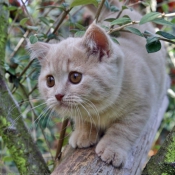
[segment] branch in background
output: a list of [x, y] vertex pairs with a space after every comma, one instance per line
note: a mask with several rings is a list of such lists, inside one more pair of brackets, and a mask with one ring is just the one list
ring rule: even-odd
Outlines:
[[21, 1], [25, 10], [27, 15], [29, 18], [33, 26], [35, 25], [35, 23], [32, 17], [29, 13], [23, 0]]
[[98, 7], [96, 15], [95, 14], [96, 23], [98, 23], [99, 16], [102, 10], [103, 6], [105, 2], [105, 0], [102, 0], [99, 6]]
[[[133, 33], [125, 30], [124, 31], [125, 27], [131, 26], [137, 24], [141, 23], [139, 22], [141, 21], [133, 21], [129, 23], [128, 23], [114, 29], [113, 30], [114, 25], [111, 26], [109, 31], [106, 33], [111, 34], [115, 32], [119, 32], [118, 31], [131, 33]], [[161, 15], [156, 18], [172, 17], [175, 16], [175, 13], [171, 13], [167, 14], [163, 13]], [[172, 44], [175, 44], [175, 41], [170, 40], [165, 38], [159, 37], [157, 37], [158, 39], [164, 41], [168, 42]], [[146, 37], [151, 36], [148, 34], [142, 33], [142, 35]], [[151, 22], [150, 20], [149, 22]]]
[[[14, 100], [12, 95], [5, 82], [4, 77], [4, 70], [3, 72], [5, 54], [5, 50], [7, 39], [8, 17], [8, 11], [3, 7], [8, 5], [5, 0], [0, 0], [0, 9], [1, 13], [0, 18], [0, 24], [1, 22], [0, 31], [1, 35], [0, 36], [0, 51], [1, 49], [0, 56], [0, 92], [0, 115], [1, 113], [0, 120], [0, 134], [2, 137], [4, 142], [9, 150], [10, 153], [19, 170], [20, 174], [29, 174], [27, 173], [36, 174], [49, 174], [49, 170], [36, 146], [33, 141], [30, 134], [25, 126], [23, 121], [21, 117], [20, 118], [21, 114], [18, 108], [17, 104]], [[19, 116], [19, 120], [16, 120], [17, 116]], [[16, 106], [13, 109], [12, 106]]]
[[[124, 9], [123, 8], [118, 12], [118, 16], [117, 14], [116, 19], [118, 19], [122, 13]], [[130, 1], [131, 0], [126, 0], [124, 4], [125, 7]], [[113, 24], [110, 28], [111, 31], [114, 27], [114, 26]]]
[[58, 139], [58, 144], [56, 153], [55, 160], [60, 160], [61, 156], [61, 152], [63, 144], [66, 131], [67, 126], [69, 121], [69, 119], [64, 119], [64, 121], [62, 123], [60, 134], [59, 141]]
[[[54, 35], [56, 33], [63, 22], [68, 14], [71, 10], [72, 8], [69, 9], [64, 11], [60, 19], [53, 32]], [[50, 40], [49, 37], [46, 41], [47, 42], [51, 41]]]
[[140, 21], [133, 21], [131, 22], [126, 24], [114, 29], [112, 28], [109, 29], [111, 30], [106, 33], [110, 34], [113, 33], [117, 31], [120, 31], [126, 27], [129, 26], [136, 24], [139, 24]]

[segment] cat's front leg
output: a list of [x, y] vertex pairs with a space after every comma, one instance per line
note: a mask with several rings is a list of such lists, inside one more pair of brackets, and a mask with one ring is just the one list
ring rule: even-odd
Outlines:
[[74, 148], [78, 147], [79, 148], [85, 148], [93, 145], [97, 143], [99, 139], [99, 134], [97, 128], [91, 123], [86, 122], [82, 121], [80, 122], [75, 122], [75, 129], [71, 135], [71, 136], [69, 140], [69, 144]]
[[102, 160], [109, 164], [112, 163], [112, 165], [116, 167], [123, 167], [126, 161], [128, 152], [132, 147], [137, 138], [138, 138], [141, 131], [145, 122], [144, 120], [138, 118], [138, 122], [134, 122], [134, 120], [129, 122], [127, 120], [125, 121], [119, 121], [113, 124], [112, 125], [110, 128], [108, 128], [105, 134], [97, 145], [95, 150], [98, 156], [100, 156]]

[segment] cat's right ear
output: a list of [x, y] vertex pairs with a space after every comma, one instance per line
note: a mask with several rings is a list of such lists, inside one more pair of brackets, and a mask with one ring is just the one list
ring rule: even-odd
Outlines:
[[33, 44], [30, 43], [30, 41], [27, 41], [26, 49], [28, 50], [30, 54], [30, 58], [33, 59], [37, 58], [41, 63], [43, 60], [45, 60], [47, 54], [50, 48], [50, 44], [42, 42], [37, 42]]

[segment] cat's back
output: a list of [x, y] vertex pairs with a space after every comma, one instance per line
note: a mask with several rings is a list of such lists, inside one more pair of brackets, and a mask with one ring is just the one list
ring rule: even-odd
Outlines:
[[[166, 55], [166, 51], [164, 45], [164, 43], [162, 43], [162, 47], [160, 51], [153, 53], [148, 53], [145, 46], [146, 46], [146, 38], [142, 37], [136, 35], [131, 33], [121, 32], [120, 36], [117, 39], [124, 54], [125, 60], [124, 69], [124, 77], [126, 84], [125, 84], [127, 87], [127, 82], [132, 88], [133, 86], [133, 90], [138, 91], [139, 94], [144, 94], [145, 98], [147, 95], [148, 97], [152, 96], [153, 98], [160, 97], [165, 93], [166, 83], [167, 76], [165, 66]], [[138, 25], [133, 25], [132, 27], [138, 28], [142, 33], [147, 30], [153, 33], [155, 33], [155, 29], [151, 23], [147, 23], [143, 25], [136, 24]], [[142, 16], [138, 13], [133, 11], [127, 10], [122, 14], [130, 16], [133, 21], [140, 21], [140, 20]]]

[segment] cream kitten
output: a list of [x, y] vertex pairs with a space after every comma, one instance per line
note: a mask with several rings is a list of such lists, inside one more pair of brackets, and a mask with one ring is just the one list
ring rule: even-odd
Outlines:
[[[56, 110], [62, 116], [69, 116], [75, 121], [75, 128], [69, 140], [70, 145], [75, 148], [77, 147], [82, 148], [88, 147], [92, 145], [97, 144], [95, 151], [102, 160], [108, 163], [112, 163], [116, 167], [124, 165], [127, 158], [127, 154], [142, 131], [152, 113], [157, 109], [165, 91], [165, 81], [166, 77], [165, 68], [165, 55], [163, 49], [156, 53], [148, 54], [145, 48], [145, 39], [132, 34], [122, 33], [118, 39], [120, 45], [115, 44], [101, 27], [92, 23], [82, 38], [69, 38], [64, 40], [57, 44], [50, 44], [39, 42], [27, 45], [31, 53], [31, 58], [38, 58], [41, 65], [41, 71], [38, 82], [39, 86], [39, 91], [49, 107]], [[131, 12], [126, 10], [125, 13], [135, 20], [140, 20], [141, 16], [135, 12]], [[148, 24], [141, 26], [141, 30], [144, 29], [153, 31], [152, 26]]]

